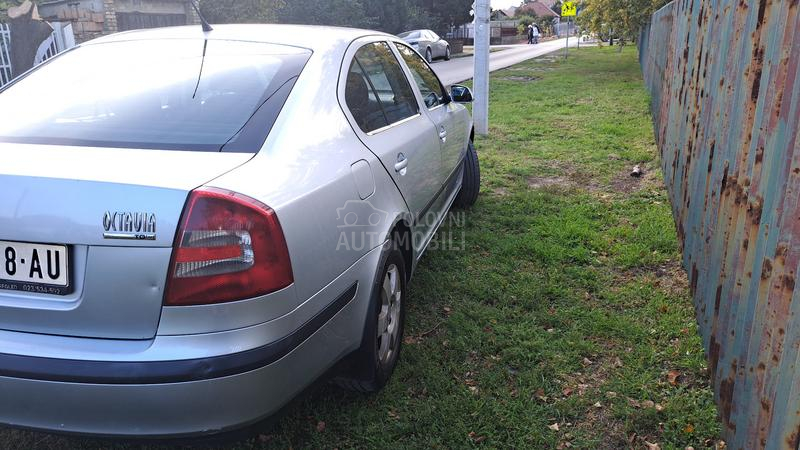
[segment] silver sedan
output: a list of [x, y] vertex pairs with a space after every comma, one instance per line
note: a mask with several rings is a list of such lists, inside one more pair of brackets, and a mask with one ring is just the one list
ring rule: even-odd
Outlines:
[[0, 401], [0, 422], [14, 426], [88, 434], [142, 436], [199, 435], [233, 429], [271, 415], [335, 365], [339, 384], [362, 391], [376, 391], [386, 384], [397, 363], [401, 347], [409, 281], [431, 239], [452, 206], [467, 208], [477, 200], [479, 171], [470, 115], [463, 104], [472, 100], [468, 89], [458, 85], [447, 91], [422, 57], [399, 38], [363, 30], [253, 25], [219, 26], [207, 33], [195, 26], [123, 33], [91, 41], [48, 61], [0, 91]]
[[399, 34], [398, 36], [405, 41], [421, 54], [425, 56], [426, 60], [430, 63], [435, 59], [442, 58], [449, 61], [451, 57], [451, 51], [449, 43], [431, 30], [415, 30]]

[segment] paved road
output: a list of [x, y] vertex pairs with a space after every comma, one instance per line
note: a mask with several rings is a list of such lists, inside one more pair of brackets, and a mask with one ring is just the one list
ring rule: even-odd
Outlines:
[[[567, 39], [559, 39], [534, 45], [523, 45], [508, 46], [508, 49], [496, 52], [490, 53], [490, 71], [496, 71], [545, 54], [564, 48]], [[462, 57], [444, 61], [435, 62], [432, 66], [445, 85], [462, 82], [473, 78], [474, 72], [474, 57]], [[570, 47], [577, 45], [577, 39], [570, 38]]]

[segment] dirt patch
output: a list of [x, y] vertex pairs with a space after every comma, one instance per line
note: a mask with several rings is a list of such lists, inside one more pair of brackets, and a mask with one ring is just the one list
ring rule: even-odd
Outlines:
[[491, 193], [495, 196], [500, 197], [505, 197], [509, 195], [508, 190], [505, 188], [501, 187], [497, 187], [497, 188], [492, 189]]
[[506, 76], [499, 79], [507, 81], [528, 82], [532, 82], [541, 79], [541, 77], [525, 76]]
[[656, 169], [646, 166], [643, 174], [639, 177], [631, 176], [630, 169], [626, 169], [616, 174], [610, 183], [610, 187], [613, 192], [629, 194], [644, 189], [658, 189], [661, 185], [662, 181], [658, 178]]
[[689, 284], [687, 275], [679, 261], [671, 261], [670, 263], [658, 267], [655, 271], [655, 279], [654, 284], [671, 296], [679, 296], [686, 295], [689, 291]]
[[528, 186], [532, 189], [539, 189], [552, 187], [571, 188], [575, 187], [574, 183], [569, 178], [561, 176], [539, 177], [528, 177]]

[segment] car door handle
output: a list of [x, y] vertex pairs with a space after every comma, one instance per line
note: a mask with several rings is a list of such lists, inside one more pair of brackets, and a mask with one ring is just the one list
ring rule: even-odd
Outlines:
[[397, 162], [394, 166], [396, 172], [400, 172], [405, 170], [407, 168], [408, 164], [408, 160], [405, 156], [404, 154], [400, 153], [397, 158]]
[[443, 126], [440, 130], [439, 134], [439, 138], [444, 142], [445, 142], [447, 138], [447, 134], [448, 134], [445, 128]]

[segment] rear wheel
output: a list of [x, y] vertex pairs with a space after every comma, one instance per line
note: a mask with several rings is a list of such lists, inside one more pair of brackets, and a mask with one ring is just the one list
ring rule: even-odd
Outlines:
[[449, 46], [446, 49], [444, 60], [449, 61], [451, 58], [451, 50]]
[[432, 50], [429, 48], [427, 48], [425, 57], [427, 62], [430, 63], [433, 61]]
[[376, 280], [372, 287], [372, 294], [361, 346], [351, 357], [350, 370], [346, 378], [337, 378], [336, 383], [345, 388], [361, 392], [375, 392], [381, 389], [388, 381], [397, 363], [402, 343], [404, 327], [406, 295], [406, 268], [401, 251], [392, 242], [384, 258]]
[[476, 202], [480, 188], [480, 170], [478, 158], [473, 142], [469, 141], [467, 152], [464, 162], [464, 169], [462, 177], [462, 185], [459, 193], [454, 203], [457, 208], [467, 208], [472, 206]]

